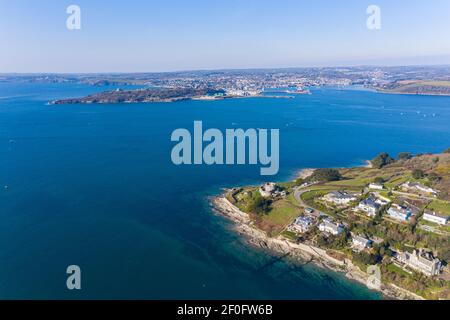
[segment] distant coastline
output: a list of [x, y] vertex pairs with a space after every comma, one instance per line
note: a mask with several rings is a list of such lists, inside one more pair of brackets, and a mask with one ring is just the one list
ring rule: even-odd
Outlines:
[[185, 88], [148, 88], [146, 89], [124, 90], [119, 89], [112, 91], [107, 91], [78, 98], [72, 98], [56, 100], [49, 102], [50, 105], [77, 104], [107, 104], [130, 103], [167, 103], [190, 100], [209, 101], [213, 101], [229, 99], [258, 98], [290, 99], [295, 98], [292, 95], [304, 94], [309, 94], [309, 91], [282, 91], [291, 95], [276, 95], [277, 91], [272, 94], [264, 94], [264, 92], [252, 91], [244, 91], [237, 93], [227, 93], [223, 90], [205, 88], [201, 89]]

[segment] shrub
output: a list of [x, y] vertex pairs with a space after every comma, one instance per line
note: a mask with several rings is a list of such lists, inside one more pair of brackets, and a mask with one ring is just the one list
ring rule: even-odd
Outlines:
[[412, 158], [413, 157], [411, 153], [407, 152], [403, 152], [399, 153], [397, 157], [398, 157], [399, 160], [407, 160]]
[[434, 173], [430, 173], [427, 177], [431, 182], [436, 182], [440, 180], [441, 179], [437, 174], [433, 172]]
[[318, 169], [311, 175], [310, 180], [313, 181], [327, 182], [332, 181], [337, 181], [341, 179], [342, 177], [338, 170], [334, 169]]
[[412, 176], [413, 178], [418, 180], [419, 179], [423, 179], [425, 177], [425, 173], [421, 170], [420, 169], [416, 169], [412, 172]]
[[381, 153], [371, 161], [372, 164], [374, 168], [380, 169], [385, 166], [391, 164], [395, 162], [395, 160], [386, 153]]

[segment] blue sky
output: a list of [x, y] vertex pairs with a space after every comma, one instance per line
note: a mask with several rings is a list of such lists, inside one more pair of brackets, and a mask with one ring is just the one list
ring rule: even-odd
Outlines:
[[[419, 0], [344, 0], [258, 0], [137, 0], [117, 1], [95, 0], [13, 0], [0, 0], [0, 73], [9, 72], [134, 72], [234, 68], [325, 66], [370, 64], [397, 65], [422, 64], [450, 64], [450, 0], [423, 1]], [[66, 29], [66, 8], [73, 3], [81, 7], [82, 30], [70, 31]], [[366, 9], [371, 3], [381, 7], [382, 30], [368, 30], [366, 26]]]

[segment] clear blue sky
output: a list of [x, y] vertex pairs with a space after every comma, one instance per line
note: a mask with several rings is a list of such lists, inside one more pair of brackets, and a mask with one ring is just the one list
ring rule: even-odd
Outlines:
[[[344, 0], [164, 0], [70, 0], [0, 0], [0, 72], [132, 72], [235, 68], [280, 67], [374, 64], [395, 65], [420, 64], [450, 64], [450, 0], [424, 0]], [[380, 5], [382, 12], [382, 30], [372, 32], [366, 28], [366, 8], [372, 4]], [[72, 4], [80, 5], [82, 12], [82, 29], [78, 31], [66, 30], [66, 8]]]

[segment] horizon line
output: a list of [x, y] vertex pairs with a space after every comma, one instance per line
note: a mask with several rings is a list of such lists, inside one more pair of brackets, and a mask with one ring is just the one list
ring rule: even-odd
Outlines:
[[49, 72], [45, 71], [39, 72], [6, 72], [4, 73], [0, 72], [0, 75], [73, 75], [97, 75], [114, 74], [118, 75], [135, 74], [163, 74], [178, 73], [201, 72], [209, 72], [240, 71], [284, 70], [307, 69], [343, 68], [355, 68], [370, 67], [387, 68], [410, 67], [450, 67], [450, 64], [416, 64], [394, 65], [372, 64], [357, 64], [353, 65], [338, 65], [318, 66], [286, 67], [261, 67], [239, 68], [224, 68], [184, 69], [169, 71], [121, 71], [81, 72]]

